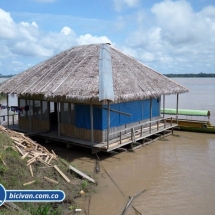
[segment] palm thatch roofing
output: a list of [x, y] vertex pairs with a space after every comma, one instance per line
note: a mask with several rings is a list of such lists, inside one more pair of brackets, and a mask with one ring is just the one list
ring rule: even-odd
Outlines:
[[[144, 65], [130, 56], [124, 54], [111, 46], [107, 44], [92, 44], [74, 47], [62, 52], [51, 58], [15, 76], [0, 84], [0, 92], [3, 93], [10, 94], [14, 93], [18, 95], [28, 95], [32, 96], [37, 95], [43, 95], [45, 99], [50, 100], [63, 97], [67, 99], [82, 102], [95, 101], [99, 101], [99, 96], [101, 89], [101, 85], [104, 85], [107, 91], [110, 89], [105, 84], [105, 74], [103, 77], [103, 81], [101, 81], [101, 68], [112, 70], [107, 78], [107, 82], [112, 85], [113, 93], [113, 102], [119, 102], [145, 99], [152, 98], [157, 98], [163, 95], [175, 94], [187, 92], [189, 90], [169, 79], [163, 75]], [[102, 45], [104, 47], [109, 46], [109, 62], [104, 54], [101, 60], [101, 49]]]

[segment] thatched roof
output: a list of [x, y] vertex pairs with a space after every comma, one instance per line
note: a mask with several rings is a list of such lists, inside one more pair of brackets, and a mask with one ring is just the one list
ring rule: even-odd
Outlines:
[[[109, 69], [109, 75], [107, 79], [107, 86], [112, 85], [113, 90], [112, 94], [114, 102], [128, 101], [133, 100], [138, 100], [150, 98], [156, 98], [162, 95], [182, 93], [187, 92], [187, 89], [139, 62], [133, 58], [124, 54], [112, 47], [106, 44], [93, 44], [89, 45], [77, 46], [62, 52], [51, 58], [19, 74], [0, 84], [0, 92], [5, 93], [14, 93], [20, 95], [41, 95], [50, 100], [57, 97], [65, 97], [72, 100], [81, 101], [85, 102], [90, 100], [95, 101], [99, 101], [99, 96], [102, 86], [104, 85], [108, 93], [110, 87], [106, 87], [105, 80], [105, 75], [102, 76], [101, 70]], [[107, 57], [108, 53], [105, 55], [101, 55], [101, 49], [108, 46], [109, 48], [109, 60]]]

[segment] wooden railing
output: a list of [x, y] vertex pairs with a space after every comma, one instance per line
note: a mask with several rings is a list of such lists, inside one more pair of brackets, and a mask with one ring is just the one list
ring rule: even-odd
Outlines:
[[[12, 114], [10, 115], [0, 115], [0, 124], [2, 124], [2, 122], [7, 123], [8, 127], [10, 124], [15, 125], [15, 122], [14, 117], [19, 115], [17, 114]], [[12, 117], [12, 121], [11, 119]]]
[[[147, 131], [147, 128], [150, 135], [151, 133], [152, 135], [152, 123], [154, 127], [154, 125], [158, 125], [156, 127], [156, 132], [160, 130], [159, 124], [162, 122], [164, 126], [164, 129], [166, 129], [167, 125], [167, 119], [169, 120], [169, 118], [159, 118], [160, 119], [145, 122], [137, 125], [128, 127], [123, 129], [122, 130], [109, 133], [109, 137], [112, 135], [117, 134], [117, 137], [119, 134], [120, 146], [122, 143], [122, 132], [124, 135], [128, 135], [131, 134], [130, 139], [133, 141], [131, 142], [136, 142], [135, 132], [138, 131], [140, 131], [140, 138], [143, 137], [143, 133], [148, 132]], [[172, 116], [170, 122], [170, 127], [171, 127], [173, 122], [172, 121]], [[107, 141], [107, 149], [109, 149], [109, 141]], [[109, 139], [111, 138], [107, 138]], [[144, 129], [144, 132], [143, 131]]]

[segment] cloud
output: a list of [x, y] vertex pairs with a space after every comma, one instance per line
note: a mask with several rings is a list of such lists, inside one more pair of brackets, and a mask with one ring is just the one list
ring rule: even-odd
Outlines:
[[[9, 69], [8, 64], [15, 65], [10, 62], [21, 62], [21, 59], [25, 58], [30, 59], [41, 61], [75, 45], [80, 45], [94, 43], [112, 42], [105, 36], [95, 36], [88, 33], [81, 35], [77, 35], [74, 30], [67, 26], [65, 26], [57, 32], [50, 31], [48, 32], [41, 31], [38, 25], [35, 21], [31, 22], [32, 23], [23, 21], [19, 23], [14, 22], [10, 14], [0, 8], [0, 57], [2, 65]], [[19, 66], [14, 67], [10, 66], [10, 74], [15, 72], [22, 71], [21, 68], [25, 69], [24, 68], [25, 63], [20, 63]]]
[[99, 43], [111, 43], [111, 42], [106, 36], [96, 37], [98, 36], [93, 36], [90, 34], [85, 34], [87, 35], [82, 35], [76, 40], [78, 45], [90, 44]]
[[153, 5], [151, 9], [151, 13], [145, 13], [141, 17], [139, 11], [136, 15], [136, 22], [139, 26], [127, 36], [123, 49], [126, 53], [131, 55], [150, 66], [164, 73], [172, 67], [177, 68], [176, 72], [205, 72], [205, 65], [208, 65], [207, 71], [214, 72], [215, 62], [211, 59], [215, 57], [215, 37], [214, 39], [215, 31], [215, 7], [210, 6], [203, 8], [200, 12], [195, 12], [191, 4], [185, 0], [172, 1], [170, 0], [165, 0]]
[[125, 7], [130, 7], [128, 8], [133, 7], [137, 7], [139, 4], [140, 0], [113, 0], [114, 5], [114, 9], [119, 12]]
[[15, 37], [16, 35], [15, 27], [15, 23], [14, 23], [12, 18], [10, 17], [10, 13], [9, 13], [5, 11], [0, 8], [0, 38], [6, 39], [10, 39]]

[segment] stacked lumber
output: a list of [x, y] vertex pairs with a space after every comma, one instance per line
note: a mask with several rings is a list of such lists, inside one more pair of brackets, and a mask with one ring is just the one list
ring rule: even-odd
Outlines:
[[56, 165], [52, 165], [51, 162], [53, 160], [58, 160], [58, 157], [52, 149], [52, 152], [48, 151], [44, 146], [42, 146], [23, 134], [6, 128], [0, 125], [0, 132], [4, 132], [9, 135], [13, 142], [16, 149], [21, 155], [21, 159], [29, 158], [26, 163], [27, 166], [29, 166], [30, 172], [33, 178], [33, 171], [31, 165], [32, 164], [37, 162], [41, 163], [47, 167], [52, 167], [57, 170], [59, 174], [69, 183], [71, 181], [67, 177]]
[[[30, 158], [27, 160], [27, 166], [37, 161], [42, 163], [47, 166], [51, 166], [50, 162], [51, 162], [52, 159], [57, 159], [57, 155], [55, 154], [53, 150], [50, 152], [43, 146], [42, 146], [34, 141], [28, 137], [27, 137], [22, 133], [21, 133], [7, 129], [4, 128], [4, 132], [6, 132], [10, 137], [12, 139], [16, 149], [17, 149], [22, 156], [21, 159], [25, 159], [26, 157]], [[1, 127], [0, 130], [2, 129]]]

